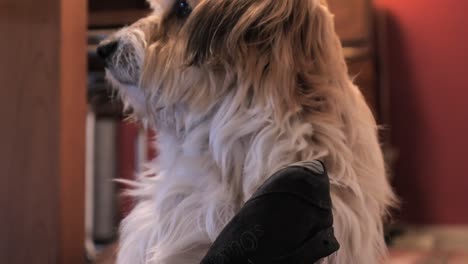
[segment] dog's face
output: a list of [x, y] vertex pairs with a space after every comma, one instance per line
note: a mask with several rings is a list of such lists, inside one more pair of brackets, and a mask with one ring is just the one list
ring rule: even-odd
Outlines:
[[340, 47], [333, 30], [332, 18], [322, 0], [150, 0], [154, 11], [151, 15], [120, 31], [102, 44], [99, 49], [99, 54], [106, 59], [108, 77], [120, 91], [124, 100], [140, 115], [148, 116], [168, 108], [183, 107], [191, 111], [206, 113], [227, 96], [247, 108], [251, 105], [261, 105], [284, 113], [286, 109], [309, 110], [321, 103], [316, 99], [322, 97], [313, 87], [328, 81], [317, 77], [329, 74], [332, 52]]

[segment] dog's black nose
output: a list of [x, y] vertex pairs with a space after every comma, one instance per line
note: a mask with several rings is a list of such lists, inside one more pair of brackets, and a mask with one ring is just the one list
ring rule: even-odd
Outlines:
[[109, 58], [114, 54], [117, 49], [119, 44], [118, 41], [107, 41], [109, 42], [105, 42], [99, 45], [97, 49], [97, 54], [104, 60], [108, 59]]

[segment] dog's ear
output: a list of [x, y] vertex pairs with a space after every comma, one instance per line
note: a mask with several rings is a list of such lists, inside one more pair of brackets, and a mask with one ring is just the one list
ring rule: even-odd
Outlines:
[[241, 18], [252, 4], [253, 0], [237, 1], [206, 0], [201, 2], [195, 9], [187, 22], [186, 28], [188, 37], [187, 46], [187, 56], [190, 64], [200, 65], [204, 63], [220, 52], [223, 48], [223, 43], [228, 42], [228, 37], [232, 32]]
[[334, 30], [333, 18], [322, 0], [231, 0], [227, 1], [211, 0], [206, 0], [200, 2], [187, 22], [187, 57], [190, 64], [199, 65], [210, 61], [225, 60], [229, 62], [242, 60], [244, 56], [253, 55], [247, 51], [254, 49], [262, 54], [269, 53], [277, 59], [281, 59], [279, 53], [288, 52], [288, 59], [299, 59], [309, 64], [314, 63], [317, 68], [325, 68], [332, 54], [336, 49], [341, 47]]
[[187, 24], [187, 33], [189, 37], [187, 47], [188, 57], [191, 63], [196, 64], [200, 64], [213, 59], [234, 60], [238, 61], [240, 55], [245, 55], [246, 50], [254, 48], [260, 50], [272, 45], [278, 37], [279, 37], [293, 25], [294, 14], [296, 7], [299, 7], [299, 2], [311, 1], [315, 2], [317, 0], [264, 0], [260, 1], [256, 0], [232, 0], [228, 1], [210, 0], [204, 0], [197, 6]]

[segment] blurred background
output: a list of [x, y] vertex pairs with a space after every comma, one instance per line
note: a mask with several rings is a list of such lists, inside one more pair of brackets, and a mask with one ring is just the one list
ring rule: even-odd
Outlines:
[[[94, 52], [98, 43], [119, 28], [132, 23], [150, 12], [145, 0], [45, 0], [41, 1], [19, 0], [0, 0], [0, 112], [2, 116], [0, 135], [0, 258], [8, 263], [113, 263], [119, 223], [132, 207], [133, 201], [120, 195], [122, 187], [112, 181], [119, 178], [132, 179], [141, 169], [141, 164], [157, 155], [157, 151], [148, 145], [157, 132], [143, 130], [139, 124], [125, 121], [121, 105], [104, 81], [104, 68]], [[351, 77], [355, 77], [382, 128], [381, 139], [393, 185], [401, 200], [401, 207], [393, 212], [395, 218], [387, 225], [386, 236], [390, 247], [393, 264], [430, 263], [468, 264], [468, 52], [465, 45], [468, 40], [468, 0], [328, 0], [331, 9], [336, 16], [336, 30], [341, 38]]]

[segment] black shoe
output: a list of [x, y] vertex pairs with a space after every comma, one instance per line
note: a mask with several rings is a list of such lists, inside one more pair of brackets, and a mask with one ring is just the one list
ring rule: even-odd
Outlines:
[[339, 249], [339, 244], [334, 236], [332, 210], [329, 179], [323, 164], [318, 161], [301, 163], [292, 165], [277, 172], [262, 185], [246, 203], [237, 215], [225, 227], [211, 247], [201, 264], [311, 264], [330, 255]]

